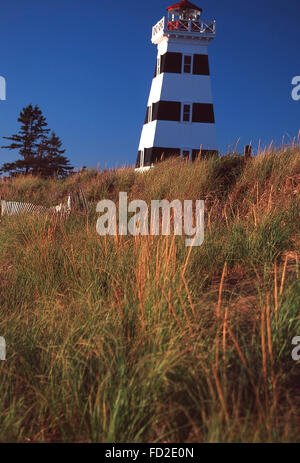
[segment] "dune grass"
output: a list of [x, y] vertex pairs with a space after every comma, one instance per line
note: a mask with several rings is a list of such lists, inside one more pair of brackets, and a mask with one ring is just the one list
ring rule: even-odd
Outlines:
[[[142, 175], [128, 168], [101, 172], [90, 170], [62, 181], [23, 177], [0, 183], [1, 198], [54, 205], [77, 186], [82, 187], [91, 206], [88, 216], [74, 214], [66, 221], [43, 216], [2, 217], [0, 227], [0, 335], [6, 338], [8, 360], [0, 362], [0, 442], [298, 442], [300, 438], [300, 363], [292, 360], [292, 337], [300, 336], [299, 221], [300, 150], [295, 147], [263, 154], [246, 162], [239, 156], [209, 159], [190, 164], [171, 159]], [[119, 191], [127, 191], [130, 199], [205, 199], [205, 241], [199, 248], [186, 248], [184, 237], [100, 237], [96, 232], [96, 202], [107, 197], [117, 202]]]

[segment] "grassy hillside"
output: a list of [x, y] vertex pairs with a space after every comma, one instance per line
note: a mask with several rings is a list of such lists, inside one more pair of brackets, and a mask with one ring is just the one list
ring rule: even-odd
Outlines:
[[[136, 174], [131, 168], [101, 172], [90, 170], [65, 180], [49, 181], [28, 177], [0, 183], [1, 198], [51, 205], [56, 204], [77, 186], [82, 187], [91, 206], [89, 215], [74, 214], [67, 220], [33, 216], [2, 217], [0, 227], [0, 333], [7, 341], [7, 360], [0, 362], [0, 441], [41, 442], [57, 441], [76, 442], [283, 442], [300, 440], [300, 363], [292, 360], [292, 338], [300, 334], [299, 201], [300, 183], [300, 149], [292, 148], [261, 155], [245, 163], [243, 158], [235, 156], [199, 161], [192, 165], [178, 160], [169, 160], [144, 174]], [[129, 199], [205, 199], [205, 237], [203, 246], [187, 249], [184, 237], [100, 237], [96, 232], [96, 203], [103, 198], [117, 201], [119, 190], [128, 192]]]

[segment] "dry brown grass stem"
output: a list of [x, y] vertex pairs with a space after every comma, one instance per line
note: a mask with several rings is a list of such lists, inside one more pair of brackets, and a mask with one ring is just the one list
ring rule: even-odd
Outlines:
[[216, 314], [218, 318], [221, 316], [221, 310], [222, 298], [222, 294], [224, 282], [225, 277], [227, 269], [227, 262], [224, 263], [224, 264], [221, 278], [220, 283], [218, 295], [218, 301]]
[[276, 326], [278, 329], [278, 292], [277, 275], [277, 263], [275, 260], [274, 269], [274, 293], [275, 311], [275, 316]]
[[280, 293], [279, 291], [280, 296], [281, 296], [283, 292], [284, 284], [286, 273], [287, 264], [288, 258], [288, 254], [285, 259], [284, 264], [282, 275], [280, 289]]

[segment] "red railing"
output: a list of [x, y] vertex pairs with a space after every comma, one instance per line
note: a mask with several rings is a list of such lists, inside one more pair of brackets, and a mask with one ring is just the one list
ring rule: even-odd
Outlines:
[[211, 36], [212, 38], [216, 32], [216, 21], [201, 21], [189, 19], [186, 20], [182, 19], [177, 19], [173, 21], [168, 20], [164, 17], [152, 28], [152, 40], [155, 44], [155, 40], [162, 34], [167, 31], [176, 33], [176, 31], [180, 32], [189, 33], [195, 33], [202, 34], [207, 37]]
[[206, 24], [206, 23], [193, 20], [177, 20], [173, 21], [169, 21], [167, 24], [167, 30], [172, 31], [178, 31], [197, 32], [204, 33], [202, 32], [210, 33], [214, 33], [215, 31], [215, 23], [213, 22], [210, 24]]

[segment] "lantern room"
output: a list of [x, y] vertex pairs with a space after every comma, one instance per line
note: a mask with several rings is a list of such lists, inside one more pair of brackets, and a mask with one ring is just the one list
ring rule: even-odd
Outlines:
[[189, 0], [184, 0], [180, 2], [167, 8], [168, 14], [168, 23], [172, 23], [179, 20], [182, 21], [188, 21], [190, 20], [195, 21], [199, 21], [202, 11], [202, 9], [188, 1]]

